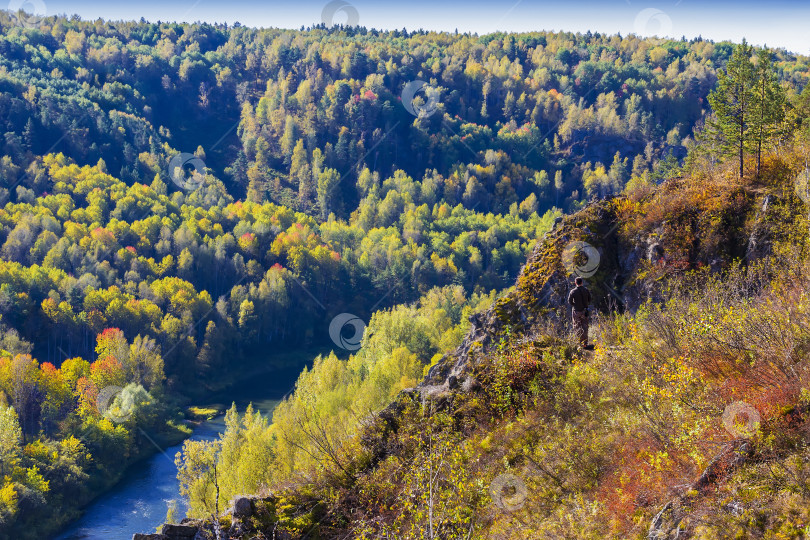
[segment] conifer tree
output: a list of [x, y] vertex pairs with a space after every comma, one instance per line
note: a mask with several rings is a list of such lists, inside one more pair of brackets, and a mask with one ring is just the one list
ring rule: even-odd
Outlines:
[[763, 49], [758, 54], [758, 59], [755, 71], [755, 81], [753, 91], [751, 123], [752, 139], [756, 156], [757, 178], [760, 174], [762, 153], [764, 147], [778, 136], [785, 117], [785, 108], [786, 98], [785, 93], [779, 84], [773, 68], [773, 54], [767, 49]]
[[750, 147], [751, 134], [750, 130], [755, 70], [751, 61], [752, 47], [744, 40], [735, 49], [724, 71], [719, 69], [717, 87], [708, 97], [715, 116], [706, 123], [710, 134], [719, 141], [721, 154], [736, 156], [739, 160], [739, 174], [741, 178], [744, 174], [744, 161], [746, 152]]

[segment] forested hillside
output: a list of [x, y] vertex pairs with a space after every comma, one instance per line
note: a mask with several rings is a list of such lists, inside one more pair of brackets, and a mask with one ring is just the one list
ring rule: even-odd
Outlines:
[[[343, 459], [359, 440], [334, 440], [335, 433], [355, 437], [363, 423], [463, 341], [468, 322], [510, 288], [536, 244], [562, 214], [628, 191], [642, 193], [696, 165], [736, 154], [730, 123], [706, 116], [728, 100], [722, 90], [734, 44], [564, 33], [474, 35], [318, 27], [296, 31], [198, 24], [112, 22], [48, 16], [35, 28], [21, 27], [7, 12], [0, 13], [0, 201], [0, 537], [39, 538], [76, 516], [80, 507], [116, 480], [129, 462], [186, 433], [180, 406], [255, 369], [281, 366], [274, 353], [306, 347], [338, 347], [302, 373], [296, 396], [279, 406], [272, 431], [261, 416], [228, 417], [232, 439], [254, 429], [273, 463], [246, 463], [233, 492], [326, 469], [302, 437], [313, 425], [325, 427], [326, 444], [341, 446], [333, 459], [345, 474], [356, 465]], [[808, 58], [779, 51], [759, 58], [756, 79], [779, 106], [771, 111], [761, 97], [759, 130], [738, 142], [746, 154], [768, 155], [799, 132], [808, 107]], [[194, 458], [208, 464], [218, 449], [190, 447], [181, 471], [196, 514], [205, 513], [209, 484], [194, 476]], [[352, 313], [369, 325], [360, 349], [346, 361], [344, 339], [330, 335], [330, 322], [340, 313]], [[302, 405], [308, 396], [330, 396], [314, 420]]]
[[[108, 172], [128, 183], [151, 183], [156, 174], [167, 180], [169, 159], [178, 152], [198, 153], [235, 198], [280, 202], [315, 215], [348, 217], [356, 210], [369, 226], [380, 208], [398, 207], [396, 197], [370, 191], [399, 170], [428, 185], [431, 198], [502, 213], [533, 194], [542, 212], [553, 205], [571, 207], [593, 194], [618, 193], [632, 175], [640, 175], [671, 152], [679, 158], [707, 108], [706, 97], [716, 82], [716, 69], [730, 58], [732, 44], [703, 41], [666, 41], [594, 34], [550, 33], [481, 36], [373, 31], [360, 28], [294, 31], [199, 25], [94, 22], [48, 17], [37, 30], [15, 27], [7, 14], [2, 14], [1, 66], [6, 190], [15, 200], [18, 185], [42, 193], [34, 172], [25, 173], [33, 156], [60, 151], [81, 165], [105, 161]], [[776, 72], [795, 92], [805, 85], [807, 60], [777, 50]], [[409, 107], [400, 100], [408, 83], [422, 80], [428, 85]]]

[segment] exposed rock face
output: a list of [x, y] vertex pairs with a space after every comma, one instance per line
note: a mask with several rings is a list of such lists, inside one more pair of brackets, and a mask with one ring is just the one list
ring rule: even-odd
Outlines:
[[[758, 201], [752, 200], [735, 219], [744, 224], [733, 230], [723, 223], [697, 223], [688, 204], [673, 209], [674, 214], [657, 221], [634, 223], [629, 234], [624, 229], [618, 199], [595, 202], [575, 214], [555, 220], [553, 228], [536, 246], [519, 274], [515, 287], [484, 312], [472, 315], [470, 330], [459, 347], [432, 367], [417, 389], [423, 402], [428, 400], [441, 407], [454, 388], [473, 388], [476, 383], [470, 377], [476, 357], [492, 349], [510, 328], [512, 335], [532, 336], [540, 325], [557, 325], [564, 330], [569, 325], [570, 313], [566, 300], [575, 275], [583, 275], [594, 298], [594, 306], [599, 310], [634, 310], [649, 300], [661, 301], [661, 293], [655, 286], [657, 276], [703, 265], [718, 273], [734, 259], [743, 256], [749, 263], [771, 253], [772, 234], [769, 223], [779, 201], [771, 195]], [[653, 206], [679, 189], [680, 177], [670, 180], [660, 188]], [[719, 238], [724, 249], [718, 259], [713, 244], [701, 245], [701, 229]], [[685, 246], [680, 242], [685, 230], [697, 233], [693, 243]], [[576, 257], [585, 253], [589, 256], [586, 263]], [[391, 404], [389, 416], [399, 405]], [[592, 265], [591, 257], [599, 260]]]
[[647, 258], [649, 262], [654, 263], [658, 263], [664, 259], [665, 252], [663, 246], [657, 242], [653, 242], [649, 247], [647, 251]]
[[[566, 303], [568, 291], [573, 287], [574, 274], [579, 270], [588, 276], [587, 282], [598, 305], [605, 309], [625, 302], [620, 292], [622, 284], [642, 257], [628, 257], [618, 241], [616, 217], [609, 202], [602, 201], [578, 213], [563, 219], [538, 244], [521, 270], [515, 288], [498, 300], [489, 309], [470, 318], [471, 328], [460, 346], [431, 368], [426, 378], [418, 387], [423, 400], [430, 400], [439, 407], [447, 397], [447, 393], [456, 388], [467, 389], [475, 388], [477, 382], [470, 377], [476, 355], [489, 351], [497, 344], [508, 328], [517, 333], [529, 336], [539, 322], [568, 325], [569, 309]], [[576, 259], [580, 254], [588, 255], [585, 262]]]
[[159, 534], [133, 534], [133, 540], [192, 540], [196, 538], [200, 530], [198, 526], [190, 525], [182, 525], [164, 524]]
[[771, 235], [769, 223], [773, 214], [774, 202], [776, 198], [772, 195], [768, 195], [764, 197], [761, 208], [757, 214], [754, 227], [750, 234], [746, 251], [746, 262], [751, 262], [771, 254]]
[[192, 525], [182, 525], [164, 524], [161, 531], [168, 540], [187, 540], [194, 539], [200, 529]]

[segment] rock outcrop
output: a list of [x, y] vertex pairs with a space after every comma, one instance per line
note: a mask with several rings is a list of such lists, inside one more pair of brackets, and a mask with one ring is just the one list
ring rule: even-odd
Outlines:
[[[228, 509], [220, 515], [220, 524], [223, 534], [223, 538], [238, 538], [249, 537], [253, 531], [251, 522], [255, 519], [257, 523], [266, 524], [275, 522], [275, 507], [277, 500], [273, 494], [266, 496], [240, 496], [233, 499]], [[180, 524], [166, 524], [162, 526], [160, 534], [133, 534], [133, 540], [201, 540], [213, 537], [213, 523], [209, 520], [184, 519]], [[282, 531], [277, 531], [276, 538], [280, 539], [291, 538]]]
[[585, 274], [595, 298], [602, 309], [623, 305], [625, 301], [620, 292], [623, 284], [642, 257], [627, 256], [627, 250], [618, 241], [616, 216], [610, 201], [602, 201], [560, 221], [537, 245], [522, 268], [514, 288], [494, 303], [489, 309], [470, 318], [471, 328], [459, 347], [432, 366], [426, 378], [418, 387], [423, 399], [435, 399], [456, 388], [474, 388], [476, 383], [471, 377], [471, 369], [475, 364], [476, 356], [491, 350], [508, 331], [529, 337], [538, 325], [553, 323], [565, 325], [568, 319], [566, 301], [568, 292], [572, 287], [575, 273]]
[[197, 539], [200, 533], [200, 527], [191, 525], [184, 525], [164, 524], [161, 529], [161, 533], [155, 534], [133, 534], [133, 540], [193, 540]]
[[[621, 207], [629, 202], [620, 198], [595, 202], [572, 215], [556, 220], [552, 229], [535, 247], [521, 270], [514, 287], [487, 310], [470, 317], [471, 328], [460, 346], [431, 367], [427, 376], [417, 388], [422, 400], [445, 401], [450, 390], [472, 388], [476, 383], [470, 377], [477, 357], [491, 350], [507, 332], [529, 338], [542, 326], [557, 325], [561, 330], [568, 326], [569, 313], [566, 299], [575, 275], [582, 275], [593, 295], [597, 309], [603, 311], [634, 310], [649, 300], [660, 302], [662, 293], [655, 286], [659, 276], [696, 267], [708, 267], [712, 273], [721, 271], [738, 258], [750, 263], [770, 254], [774, 235], [771, 223], [784, 201], [770, 195], [758, 199], [740, 197], [747, 202], [728, 207], [725, 218], [714, 221], [701, 221], [696, 218], [694, 205], [687, 199], [671, 205], [659, 220], [633, 214], [633, 223], [626, 222]], [[651, 209], [669, 202], [670, 193], [688, 192], [681, 178], [672, 178], [660, 187], [646, 203]], [[686, 245], [680, 240], [684, 237], [694, 238]]]

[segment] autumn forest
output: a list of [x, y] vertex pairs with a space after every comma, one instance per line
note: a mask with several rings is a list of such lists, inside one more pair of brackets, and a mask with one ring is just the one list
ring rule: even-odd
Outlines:
[[[77, 517], [88, 502], [116, 483], [128, 465], [189, 434], [189, 405], [255, 370], [301, 368], [297, 395], [281, 404], [272, 420], [230, 411], [226, 443], [254, 437], [266, 461], [240, 463], [237, 452], [221, 458], [233, 474], [222, 476], [223, 497], [267, 485], [267, 469], [278, 482], [290, 481], [302, 468], [325, 469], [303, 434], [312, 421], [301, 401], [327, 379], [340, 382], [333, 402], [313, 408], [331, 432], [357, 433], [361, 417], [384, 408], [402, 390], [416, 386], [442, 355], [460, 345], [471, 319], [511, 288], [537, 243], [568, 215], [622, 194], [647, 192], [684, 175], [699, 160], [739, 162], [740, 176], [759, 176], [771, 150], [804, 129], [810, 108], [809, 57], [701, 39], [670, 40], [590, 33], [474, 34], [318, 26], [289, 31], [224, 25], [94, 21], [49, 16], [33, 29], [18, 25], [8, 12], [1, 12], [0, 27], [0, 538], [43, 538]], [[211, 449], [190, 445], [180, 461], [180, 483], [196, 517], [210, 517], [209, 488], [193, 467]], [[735, 138], [732, 110], [736, 81], [748, 76], [757, 120], [745, 137]], [[361, 349], [336, 341], [329, 324], [341, 313], [356, 314], [367, 326]], [[323, 354], [300, 365], [284, 365], [279, 352], [321, 350]]]

